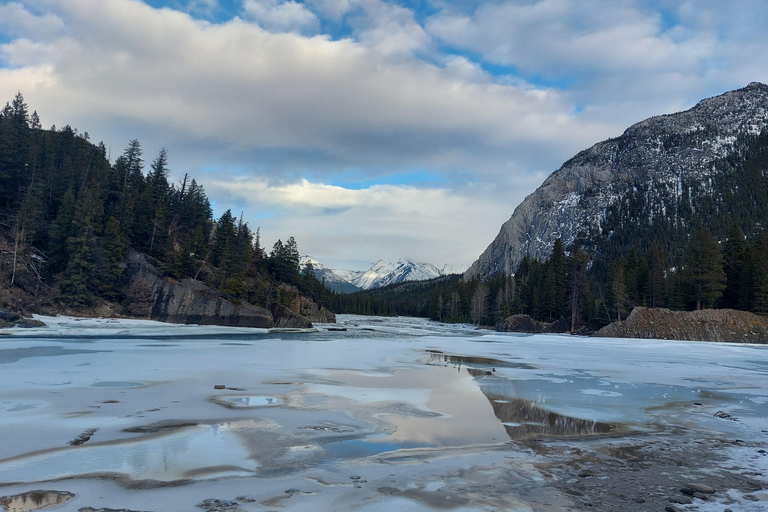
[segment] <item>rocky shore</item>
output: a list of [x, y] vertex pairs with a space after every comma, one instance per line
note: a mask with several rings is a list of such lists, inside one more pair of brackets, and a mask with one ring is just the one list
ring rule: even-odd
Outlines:
[[567, 320], [563, 319], [551, 323], [538, 321], [529, 316], [524, 314], [516, 314], [508, 317], [497, 322], [495, 326], [495, 330], [501, 332], [514, 332], [534, 334], [549, 333], [560, 333], [569, 332], [570, 328], [570, 324]]
[[126, 271], [129, 277], [129, 283], [126, 289], [131, 302], [129, 309], [133, 316], [172, 323], [267, 328], [277, 327], [292, 328], [312, 328], [312, 322], [335, 323], [335, 315], [307, 298], [299, 296], [288, 306], [274, 302], [269, 309], [253, 305], [245, 302], [235, 303], [224, 298], [201, 282], [191, 279], [176, 280], [165, 276], [147, 261], [144, 255], [130, 250]]
[[594, 337], [613, 337], [681, 340], [768, 344], [768, 319], [748, 312], [728, 309], [690, 311], [692, 312], [673, 311], [663, 308], [653, 308], [635, 307], [626, 320], [615, 322], [595, 332]]
[[200, 281], [188, 278], [178, 280], [168, 276], [151, 264], [143, 254], [130, 250], [124, 267], [128, 282], [124, 290], [126, 300], [121, 303], [108, 302], [100, 299], [89, 308], [71, 308], [59, 303], [52, 294], [37, 296], [25, 296], [11, 300], [1, 300], [0, 304], [11, 303], [11, 309], [0, 309], [0, 328], [17, 327], [41, 327], [43, 323], [32, 318], [32, 313], [52, 316], [61, 315], [101, 318], [108, 317], [120, 317], [155, 320], [169, 323], [262, 328], [311, 328], [314, 323], [336, 323], [335, 314], [308, 298], [300, 296], [297, 289], [285, 284], [279, 285], [283, 296], [294, 297], [289, 303], [273, 302], [268, 309], [245, 302], [236, 302], [229, 300]]

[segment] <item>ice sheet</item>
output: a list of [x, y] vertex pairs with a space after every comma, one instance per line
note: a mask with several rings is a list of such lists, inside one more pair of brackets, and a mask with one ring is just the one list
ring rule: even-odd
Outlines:
[[[205, 498], [232, 499], [257, 493], [256, 501], [239, 503], [242, 510], [271, 510], [281, 505], [293, 510], [383, 510], [393, 506], [422, 511], [434, 506], [433, 499], [454, 499], [454, 509], [537, 509], [511, 495], [502, 507], [488, 496], [462, 501], [450, 479], [456, 468], [487, 467], [483, 477], [513, 486], [539, 477], [532, 467], [508, 469], [534, 456], [524, 450], [512, 454], [516, 440], [530, 436], [583, 436], [647, 431], [659, 428], [695, 429], [710, 435], [762, 442], [768, 429], [768, 347], [711, 343], [583, 338], [551, 335], [524, 336], [496, 333], [417, 319], [339, 316], [338, 332], [320, 324], [315, 332], [268, 332], [261, 330], [187, 326], [128, 320], [44, 319], [51, 327], [0, 337], [0, 496], [46, 486], [79, 494], [61, 510], [75, 510], [84, 506], [172, 511], [192, 510]], [[122, 490], [137, 480], [194, 481], [182, 488]], [[111, 474], [116, 482], [84, 478], [94, 474]], [[92, 431], [83, 445], [69, 446], [72, 441]], [[731, 415], [731, 419], [716, 418], [717, 410]]]

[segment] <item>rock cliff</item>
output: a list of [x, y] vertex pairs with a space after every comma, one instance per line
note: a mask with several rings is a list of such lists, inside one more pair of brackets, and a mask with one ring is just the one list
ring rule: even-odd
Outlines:
[[550, 254], [555, 240], [561, 237], [566, 248], [575, 241], [591, 241], [610, 238], [612, 232], [604, 232], [606, 216], [611, 208], [618, 209], [617, 215], [628, 214], [630, 202], [635, 206], [627, 222], [638, 223], [663, 218], [676, 221], [683, 210], [689, 210], [691, 189], [696, 187], [702, 194], [717, 195], [712, 185], [712, 177], [717, 171], [713, 163], [738, 152], [737, 142], [740, 136], [760, 134], [768, 125], [768, 85], [753, 83], [744, 88], [704, 100], [688, 111], [650, 118], [632, 126], [619, 137], [599, 143], [575, 156], [547, 178], [543, 184], [520, 204], [489, 246], [465, 273], [466, 279], [478, 276], [484, 279], [500, 272], [513, 273], [525, 255], [538, 259], [546, 259]]
[[[214, 291], [199, 281], [188, 279], [177, 280], [163, 276], [161, 272], [149, 263], [143, 255], [131, 250], [128, 256], [128, 263], [126, 271], [130, 281], [125, 291], [131, 302], [126, 308], [129, 315], [173, 323], [265, 328], [279, 327], [292, 328], [305, 328], [312, 327], [312, 321], [335, 322], [335, 316], [309, 299], [299, 298], [295, 310], [278, 304], [273, 305], [272, 311], [246, 303], [236, 304], [221, 297]], [[299, 313], [299, 305], [303, 305], [303, 310], [309, 313], [311, 318]]]
[[653, 308], [635, 307], [626, 320], [612, 323], [593, 333], [594, 337], [617, 337], [678, 340], [692, 340], [746, 343], [768, 343], [768, 319], [748, 312], [727, 309], [694, 311], [690, 312], [673, 311], [662, 308]]

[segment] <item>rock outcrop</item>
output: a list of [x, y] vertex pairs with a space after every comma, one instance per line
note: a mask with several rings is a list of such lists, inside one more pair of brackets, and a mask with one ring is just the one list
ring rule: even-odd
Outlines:
[[32, 318], [28, 318], [19, 313], [2, 309], [0, 309], [0, 328], [14, 327], [25, 328], [44, 327], [47, 325], [43, 322]]
[[757, 135], [768, 126], [768, 85], [753, 83], [744, 88], [704, 100], [686, 112], [654, 117], [633, 125], [619, 137], [599, 143], [575, 156], [547, 178], [543, 184], [520, 204], [489, 246], [464, 274], [465, 279], [476, 277], [485, 279], [501, 272], [512, 274], [525, 256], [541, 260], [550, 256], [555, 239], [561, 238], [566, 248], [578, 239], [590, 252], [596, 250], [596, 242], [610, 239], [612, 227], [604, 224], [609, 215], [623, 219], [622, 215], [628, 215], [628, 204], [634, 204], [631, 218], [625, 220], [636, 225], [652, 223], [653, 219], [676, 218], [685, 214], [686, 195], [698, 188], [699, 192], [715, 198], [720, 191], [712, 188], [712, 180], [718, 171], [714, 163], [740, 151], [737, 144], [741, 136]]
[[300, 314], [308, 318], [311, 322], [320, 323], [336, 323], [336, 315], [324, 307], [319, 305], [310, 299], [305, 297], [299, 297], [299, 310]]
[[746, 343], [768, 343], [768, 319], [748, 312], [727, 309], [694, 311], [690, 312], [673, 311], [663, 308], [653, 308], [635, 307], [626, 320], [615, 322], [604, 327], [592, 335], [596, 337], [614, 337], [683, 340], [691, 340]]
[[[173, 323], [265, 328], [272, 328], [275, 323], [271, 312], [263, 308], [246, 303], [236, 304], [221, 297], [201, 282], [190, 279], [176, 280], [166, 277], [146, 260], [145, 256], [131, 250], [128, 257], [127, 274], [130, 280], [126, 290], [131, 303], [127, 308], [130, 315]], [[306, 318], [306, 322], [311, 328], [311, 322]]]
[[503, 332], [512, 332], [536, 334], [543, 333], [563, 333], [570, 331], [570, 325], [565, 319], [561, 319], [555, 322], [550, 323], [537, 321], [528, 315], [522, 314], [516, 314], [508, 317], [502, 320], [498, 321], [495, 327], [496, 331]]

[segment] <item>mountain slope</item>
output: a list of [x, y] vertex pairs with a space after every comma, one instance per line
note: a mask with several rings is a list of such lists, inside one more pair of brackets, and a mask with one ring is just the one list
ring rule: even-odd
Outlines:
[[[541, 186], [518, 206], [495, 239], [465, 274], [465, 279], [477, 276], [485, 279], [500, 272], [513, 273], [526, 255], [540, 260], [549, 256], [556, 239], [561, 237], [566, 248], [577, 241], [593, 252], [621, 252], [638, 234], [662, 232], [667, 248], [675, 247], [675, 238], [688, 237], [693, 223], [711, 220], [727, 223], [728, 209], [749, 204], [764, 207], [755, 195], [764, 191], [764, 180], [759, 179], [762, 163], [752, 170], [752, 186], [743, 181], [749, 162], [762, 162], [768, 121], [768, 86], [753, 82], [744, 88], [704, 100], [688, 111], [650, 118], [632, 126], [619, 137], [599, 143], [575, 156], [547, 178]], [[758, 217], [765, 212], [747, 208], [747, 216]]]
[[365, 271], [355, 271], [331, 269], [319, 262], [305, 256], [303, 263], [311, 262], [313, 266], [316, 277], [325, 282], [326, 286], [339, 293], [351, 293], [362, 290], [368, 290], [402, 282], [430, 280], [451, 273], [455, 273], [456, 266], [447, 265], [441, 269], [429, 263], [417, 263], [407, 260], [400, 260], [396, 263], [390, 263], [380, 260], [373, 264], [371, 268]]

